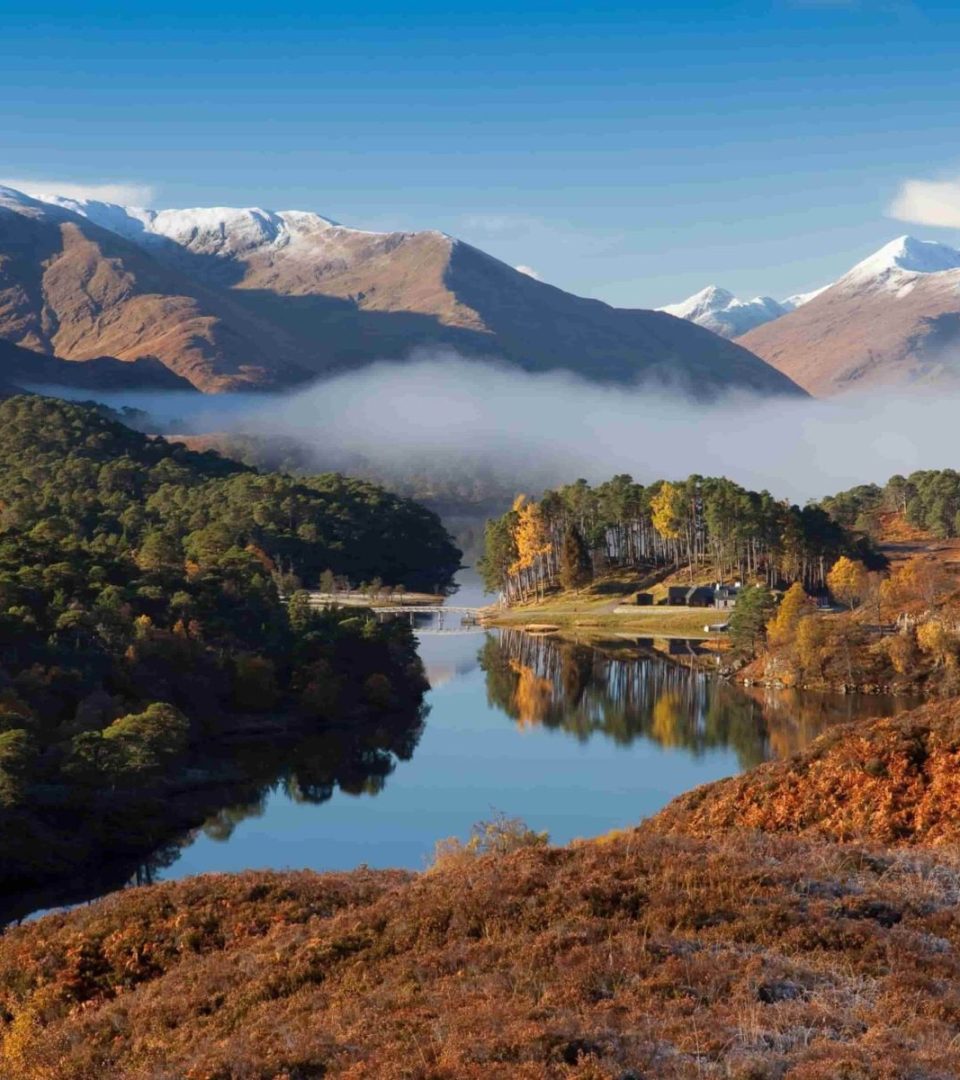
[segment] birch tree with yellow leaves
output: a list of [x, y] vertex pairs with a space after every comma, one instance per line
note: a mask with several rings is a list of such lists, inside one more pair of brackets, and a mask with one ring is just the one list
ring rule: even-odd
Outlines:
[[538, 598], [542, 595], [544, 584], [554, 576], [555, 569], [550, 566], [552, 551], [550, 533], [539, 504], [521, 494], [514, 502], [513, 510], [516, 515], [515, 538], [517, 557], [509, 572], [517, 578], [522, 599], [527, 599], [533, 592]]

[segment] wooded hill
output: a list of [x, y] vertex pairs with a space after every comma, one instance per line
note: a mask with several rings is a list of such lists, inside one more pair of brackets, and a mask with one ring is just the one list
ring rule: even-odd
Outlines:
[[[35, 397], [17, 397], [0, 404], [0, 807], [0, 888], [56, 871], [87, 850], [79, 837], [84, 828], [100, 836], [107, 813], [161, 782], [177, 763], [214, 745], [225, 723], [257, 730], [266, 718], [284, 717], [287, 729], [357, 712], [417, 709], [425, 684], [411, 636], [401, 625], [381, 626], [363, 612], [313, 612], [298, 586], [326, 569], [355, 580], [378, 577], [388, 583], [448, 585], [460, 556], [435, 515], [369, 484], [332, 476], [295, 481], [140, 435], [86, 407]], [[134, 814], [127, 814], [121, 832], [134, 830]]]
[[877, 536], [881, 528], [880, 514], [887, 512], [901, 513], [909, 524], [941, 539], [960, 536], [960, 473], [952, 469], [916, 471], [908, 476], [894, 475], [882, 486], [874, 484], [861, 485], [824, 499], [821, 504], [835, 520], [846, 527]]

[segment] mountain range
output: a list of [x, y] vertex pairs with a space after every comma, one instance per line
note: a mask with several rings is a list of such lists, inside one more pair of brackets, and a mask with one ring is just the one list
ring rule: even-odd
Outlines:
[[816, 397], [852, 390], [913, 385], [953, 385], [960, 382], [960, 251], [941, 243], [902, 236], [885, 245], [826, 287], [779, 302], [764, 296], [744, 303], [725, 290], [711, 287], [665, 310], [735, 339]]
[[731, 388], [770, 394], [803, 394], [789, 379], [741, 346], [662, 311], [616, 309], [600, 301], [578, 297], [526, 275], [470, 245], [439, 232], [365, 233], [309, 212], [217, 208], [155, 211], [59, 197], [38, 198], [0, 187], [0, 338], [34, 352], [74, 362], [109, 356], [126, 362], [151, 359], [203, 392], [290, 386], [381, 360], [402, 360], [425, 349], [452, 348], [464, 356], [493, 358], [528, 371], [568, 370], [597, 381], [631, 383], [643, 378], [673, 384], [705, 398]]

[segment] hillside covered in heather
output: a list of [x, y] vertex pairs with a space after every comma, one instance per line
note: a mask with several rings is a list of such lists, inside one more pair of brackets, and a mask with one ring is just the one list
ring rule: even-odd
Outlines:
[[[475, 845], [446, 844], [430, 872], [264, 873], [207, 877], [120, 893], [89, 907], [9, 931], [0, 941], [0, 1007], [3, 1074], [11, 1080], [167, 1077], [368, 1077], [469, 1078], [788, 1077], [801, 1080], [947, 1078], [960, 1071], [958, 978], [960, 864], [951, 845], [936, 843], [956, 836], [949, 765], [956, 752], [957, 705], [830, 733], [797, 759], [695, 792], [635, 829], [557, 850], [510, 822], [481, 832]], [[863, 774], [842, 796], [838, 778]]]

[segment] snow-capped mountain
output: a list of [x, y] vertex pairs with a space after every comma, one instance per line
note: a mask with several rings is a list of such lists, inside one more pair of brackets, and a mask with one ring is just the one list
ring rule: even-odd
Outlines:
[[812, 300], [831, 287], [831, 283], [813, 290], [801, 293], [794, 294], [779, 302], [786, 312], [790, 312], [802, 306]]
[[756, 327], [777, 319], [807, 302], [823, 290], [794, 295], [782, 301], [778, 301], [768, 296], [759, 296], [747, 301], [741, 300], [727, 290], [713, 284], [681, 302], [658, 309], [669, 314], [701, 325], [726, 338], [735, 339]]
[[45, 196], [40, 200], [80, 215], [100, 226], [147, 247], [169, 241], [197, 253], [231, 257], [269, 248], [275, 251], [287, 250], [302, 242], [335, 243], [339, 233], [366, 236], [377, 235], [345, 227], [316, 213], [297, 211], [272, 211], [259, 208], [232, 208], [220, 207], [162, 210], [122, 206], [92, 200]]
[[63, 197], [34, 198], [12, 189], [0, 189], [0, 338], [46, 354], [79, 361], [106, 355], [126, 360], [152, 356], [203, 391], [290, 384], [381, 360], [404, 360], [415, 350], [455, 350], [463, 356], [495, 358], [528, 371], [567, 370], [597, 381], [627, 382], [650, 377], [705, 396], [730, 388], [795, 395], [801, 392], [789, 380], [736, 344], [659, 312], [621, 309], [566, 293], [441, 232], [377, 233], [348, 228], [313, 212], [222, 207], [159, 211]]
[[943, 244], [902, 235], [852, 267], [831, 286], [811, 298], [800, 309], [748, 332], [738, 340], [811, 392], [820, 396], [857, 388], [934, 383], [960, 386], [960, 252]]
[[711, 285], [679, 303], [665, 306], [658, 310], [701, 325], [726, 338], [734, 338], [763, 323], [779, 317], [786, 313], [786, 309], [771, 297], [760, 296], [748, 301], [740, 300], [727, 290]]
[[838, 280], [837, 284], [848, 290], [882, 287], [898, 290], [917, 275], [925, 275], [960, 269], [960, 251], [936, 241], [924, 241], [905, 235], [892, 241], [856, 265]]

